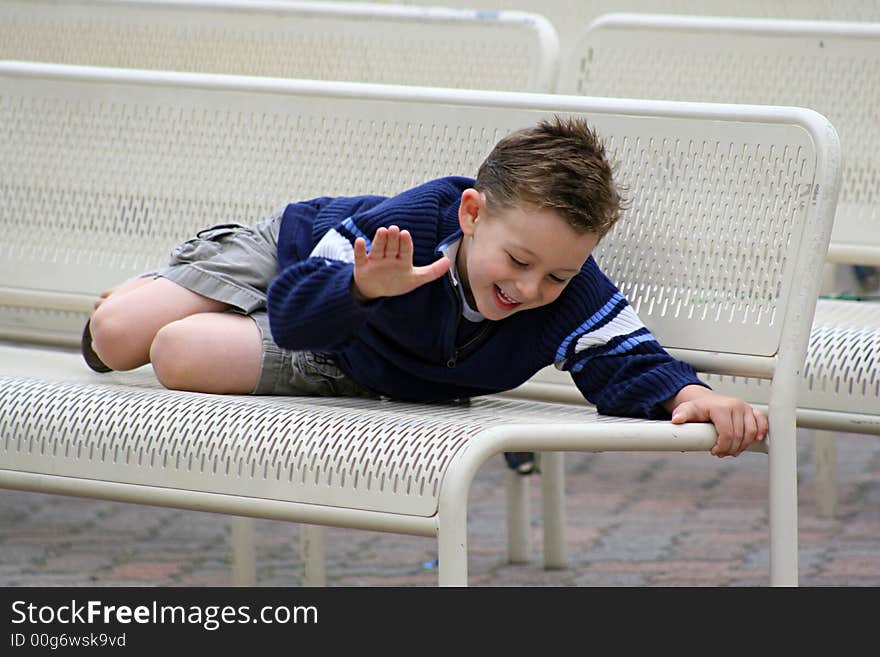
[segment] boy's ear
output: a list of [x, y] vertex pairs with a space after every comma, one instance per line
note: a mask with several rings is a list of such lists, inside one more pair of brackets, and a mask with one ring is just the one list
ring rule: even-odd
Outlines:
[[467, 188], [462, 194], [459, 210], [459, 221], [462, 232], [465, 236], [469, 236], [473, 234], [475, 225], [479, 217], [485, 206], [485, 198], [483, 194], [472, 188]]

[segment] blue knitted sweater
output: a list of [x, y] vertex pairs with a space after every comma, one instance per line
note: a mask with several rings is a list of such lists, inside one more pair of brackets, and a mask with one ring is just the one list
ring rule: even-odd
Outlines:
[[687, 384], [703, 384], [689, 365], [674, 359], [664, 351], [591, 256], [556, 301], [544, 307], [522, 311], [500, 321], [470, 322], [462, 318], [461, 300], [448, 275], [403, 295], [359, 303], [349, 291], [353, 273], [353, 241], [360, 236], [369, 241], [378, 227], [394, 224], [411, 232], [414, 244], [414, 265], [425, 265], [437, 260], [443, 247], [460, 238], [458, 207], [462, 191], [475, 183], [470, 178], [448, 177], [429, 182], [394, 196], [323, 197], [286, 206], [278, 242], [280, 273], [268, 290], [268, 313], [273, 338], [282, 348], [333, 353], [340, 368], [356, 381], [382, 395], [401, 400], [438, 401], [482, 395], [515, 388], [550, 363], [570, 372], [579, 390], [601, 413], [661, 419], [669, 416], [661, 404]]

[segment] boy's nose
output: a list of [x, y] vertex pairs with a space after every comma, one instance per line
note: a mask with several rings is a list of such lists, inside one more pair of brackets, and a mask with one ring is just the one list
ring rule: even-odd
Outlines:
[[540, 281], [533, 277], [524, 277], [517, 282], [517, 288], [519, 296], [519, 300], [523, 302], [534, 301], [538, 295], [540, 287]]

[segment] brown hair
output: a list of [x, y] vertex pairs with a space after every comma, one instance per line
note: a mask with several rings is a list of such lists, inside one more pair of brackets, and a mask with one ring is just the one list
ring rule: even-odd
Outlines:
[[613, 168], [606, 158], [605, 147], [598, 135], [582, 117], [555, 117], [551, 120], [543, 120], [535, 126], [511, 133], [498, 142], [478, 170], [475, 188], [486, 196], [489, 206], [509, 208], [521, 205], [528, 205], [541, 209], [553, 209], [578, 232], [604, 236], [620, 217], [626, 203], [622, 191], [615, 182]]

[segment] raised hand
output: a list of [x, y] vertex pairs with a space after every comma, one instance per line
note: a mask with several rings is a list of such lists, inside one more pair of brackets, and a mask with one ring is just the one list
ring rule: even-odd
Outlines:
[[447, 258], [441, 257], [430, 265], [417, 267], [413, 266], [413, 241], [409, 232], [393, 225], [387, 228], [381, 227], [376, 232], [368, 254], [364, 238], [356, 238], [354, 245], [354, 275], [352, 285], [352, 292], [358, 300], [362, 301], [381, 297], [402, 295], [413, 290], [442, 276], [449, 270], [451, 263]]

